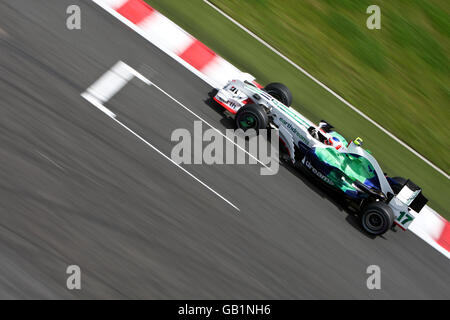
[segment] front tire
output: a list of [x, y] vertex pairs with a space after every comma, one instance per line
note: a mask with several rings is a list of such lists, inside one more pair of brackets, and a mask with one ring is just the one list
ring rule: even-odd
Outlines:
[[246, 131], [250, 129], [253, 129], [257, 131], [261, 129], [266, 129], [269, 123], [268, 115], [262, 106], [257, 104], [249, 104], [239, 109], [236, 115], [236, 124], [237, 128]]
[[264, 89], [265, 91], [277, 100], [286, 105], [287, 106], [291, 106], [293, 98], [292, 99], [292, 94], [288, 88], [288, 87], [281, 83], [269, 83]]
[[372, 235], [377, 236], [381, 235], [388, 231], [392, 226], [394, 222], [395, 217], [390, 207], [386, 203], [382, 202], [374, 202], [369, 204], [363, 208], [363, 212], [361, 218], [362, 226], [365, 231]]

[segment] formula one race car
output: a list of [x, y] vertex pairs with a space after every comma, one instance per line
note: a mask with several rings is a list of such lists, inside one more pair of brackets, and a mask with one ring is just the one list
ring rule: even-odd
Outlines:
[[374, 157], [366, 150], [362, 148], [362, 139], [358, 138], [348, 143], [344, 137], [333, 130], [332, 126], [325, 121], [321, 121], [317, 126], [291, 107], [292, 95], [288, 88], [280, 83], [272, 83], [263, 88], [248, 81], [232, 80], [224, 87], [218, 90], [213, 99], [227, 110], [234, 115], [237, 127], [243, 130], [272, 128], [277, 130], [284, 149], [285, 158], [289, 163], [310, 173], [326, 185], [344, 195], [357, 210], [364, 230], [372, 235], [382, 235], [396, 224], [405, 231], [418, 213], [428, 201], [422, 194], [421, 189], [411, 181], [400, 177], [390, 178], [385, 175]]

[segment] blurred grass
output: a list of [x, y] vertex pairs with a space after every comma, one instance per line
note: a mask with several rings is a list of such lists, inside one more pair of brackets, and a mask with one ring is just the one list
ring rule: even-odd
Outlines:
[[[366, 25], [366, 9], [373, 1], [367, 0], [301, 0], [212, 0], [216, 5], [265, 40], [372, 118], [447, 172], [450, 168], [450, 152], [446, 137], [450, 136], [450, 105], [448, 53], [449, 49], [449, 6], [445, 0], [399, 0], [381, 3], [381, 30], [367, 30]], [[354, 112], [312, 81], [200, 0], [148, 0], [150, 4], [239, 68], [254, 75], [262, 84], [278, 80], [289, 86], [294, 96], [294, 106], [313, 121], [325, 118], [347, 137], [363, 136], [366, 147], [372, 151], [388, 174], [409, 177], [423, 188], [431, 206], [448, 219], [450, 202], [450, 183], [447, 179]]]

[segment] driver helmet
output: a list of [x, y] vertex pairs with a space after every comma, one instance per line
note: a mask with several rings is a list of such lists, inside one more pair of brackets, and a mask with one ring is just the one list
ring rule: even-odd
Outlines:
[[343, 143], [339, 138], [333, 136], [328, 139], [328, 143], [327, 144], [334, 147], [337, 151], [338, 150], [342, 151], [342, 148], [346, 148], [345, 147]]

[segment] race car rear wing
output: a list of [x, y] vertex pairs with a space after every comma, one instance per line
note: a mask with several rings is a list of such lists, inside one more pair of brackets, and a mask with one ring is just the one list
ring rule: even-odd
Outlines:
[[398, 194], [397, 198], [404, 203], [410, 208], [415, 211], [419, 213], [429, 200], [422, 194], [421, 188], [419, 187], [410, 180], [407, 180]]
[[423, 196], [421, 189], [410, 180], [408, 180], [403, 184], [399, 193], [391, 198], [388, 203], [392, 210], [395, 216], [395, 220], [394, 223], [404, 230], [408, 229], [410, 225], [416, 216], [416, 213], [419, 213], [426, 204], [428, 200]]

